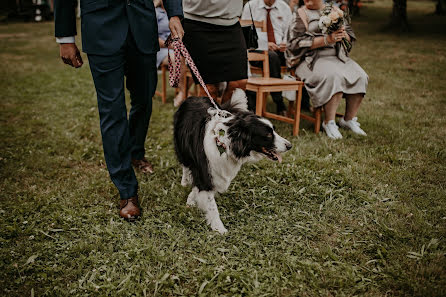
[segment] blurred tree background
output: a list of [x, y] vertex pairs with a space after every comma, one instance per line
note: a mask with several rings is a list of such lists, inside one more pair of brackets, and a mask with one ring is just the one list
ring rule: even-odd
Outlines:
[[[2, 0], [0, 3], [0, 21], [18, 20], [31, 21], [49, 20], [52, 18], [53, 2], [52, 0]], [[395, 31], [409, 31], [410, 29], [407, 14], [407, 0], [387, 0], [389, 1], [393, 1], [393, 7], [388, 29], [392, 28]], [[375, 1], [373, 0], [333, 0], [347, 7], [353, 16], [360, 16], [360, 9], [363, 3], [370, 3]], [[446, 0], [419, 0], [422, 1], [427, 1], [436, 2], [435, 10], [434, 13], [438, 15], [446, 15]], [[300, 6], [304, 4], [304, 0], [276, 0], [279, 1], [284, 1], [288, 3], [295, 3]], [[245, 5], [249, 0], [243, 0]]]

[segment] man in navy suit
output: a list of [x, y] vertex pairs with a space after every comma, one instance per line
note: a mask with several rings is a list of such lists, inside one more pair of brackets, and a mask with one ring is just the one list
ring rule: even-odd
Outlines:
[[[137, 193], [138, 185], [132, 165], [144, 172], [152, 172], [152, 167], [144, 156], [144, 145], [152, 109], [152, 100], [157, 84], [156, 53], [159, 49], [157, 22], [153, 0], [80, 0], [82, 37], [82, 48], [87, 55], [97, 94], [100, 123], [105, 158], [110, 176], [120, 194], [120, 216], [128, 220], [133, 220], [140, 216]], [[81, 56], [75, 43], [76, 27], [75, 9], [77, 0], [55, 0], [55, 37], [60, 46], [60, 55], [64, 63], [77, 68], [83, 65]], [[173, 36], [182, 38], [184, 33], [180, 20], [183, 15], [181, 0], [163, 0], [169, 19], [169, 26]], [[124, 89], [124, 75], [126, 79], [126, 88], [130, 91], [131, 107], [128, 119], [125, 102]]]

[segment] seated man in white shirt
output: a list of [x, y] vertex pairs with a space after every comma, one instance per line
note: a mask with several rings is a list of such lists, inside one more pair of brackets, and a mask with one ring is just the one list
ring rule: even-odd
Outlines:
[[[284, 54], [286, 47], [288, 28], [291, 22], [292, 15], [291, 10], [288, 4], [282, 0], [253, 0], [246, 3], [243, 11], [242, 18], [244, 20], [250, 20], [252, 11], [252, 18], [256, 21], [265, 21], [267, 25], [267, 30], [269, 54], [270, 77], [281, 78], [281, 67], [286, 65]], [[286, 111], [281, 92], [270, 93], [277, 107], [277, 114], [285, 115]], [[261, 62], [252, 62], [252, 66], [261, 66]]]

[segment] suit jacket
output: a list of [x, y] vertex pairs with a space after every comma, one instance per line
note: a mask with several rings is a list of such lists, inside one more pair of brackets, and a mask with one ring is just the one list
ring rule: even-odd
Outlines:
[[[137, 46], [140, 51], [146, 54], [156, 53], [159, 49], [157, 21], [153, 0], [79, 0], [81, 8], [82, 49], [86, 54], [109, 55], [116, 53], [123, 46], [130, 28]], [[77, 0], [55, 0], [55, 37], [62, 37], [74, 36], [77, 34], [76, 27], [76, 18], [75, 11]], [[169, 18], [175, 16], [183, 17], [182, 4], [182, 0], [163, 0], [167, 13]]]

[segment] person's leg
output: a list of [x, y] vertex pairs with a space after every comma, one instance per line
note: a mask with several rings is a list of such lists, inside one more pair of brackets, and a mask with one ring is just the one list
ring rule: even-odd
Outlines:
[[[277, 78], [281, 78], [281, 66], [282, 62], [281, 60], [280, 53], [273, 51], [269, 51], [268, 53], [269, 57], [270, 77]], [[286, 109], [281, 92], [273, 92], [272, 91], [271, 96], [277, 107], [277, 113], [280, 114], [287, 111], [286, 110]]]
[[342, 99], [343, 93], [341, 92], [334, 94], [330, 100], [324, 105], [324, 109], [325, 115], [324, 122], [327, 123], [332, 120], [335, 120], [336, 115], [336, 111]]
[[245, 90], [246, 88], [247, 79], [241, 79], [243, 80], [232, 81], [228, 82], [227, 86], [222, 97], [222, 103], [224, 103], [230, 100], [232, 96], [233, 91], [237, 88], [239, 88]]
[[[152, 110], [152, 98], [155, 92], [157, 83], [156, 54], [143, 54], [138, 50], [132, 37], [130, 36], [127, 41], [126, 64], [126, 77], [127, 75], [126, 88], [130, 91], [131, 101], [131, 107], [129, 115], [129, 129], [132, 147], [131, 156], [133, 160], [143, 160], [145, 152], [144, 146], [146, 138]], [[142, 166], [142, 170], [148, 172]]]
[[360, 127], [360, 125], [356, 117], [359, 108], [365, 94], [351, 94], [346, 96], [346, 112], [343, 118], [340, 119], [339, 124], [341, 127], [349, 129], [353, 131], [354, 133], [365, 136], [367, 135]]
[[310, 98], [309, 94], [305, 87], [302, 90], [301, 108], [303, 110], [307, 111], [311, 111]]
[[[246, 94], [248, 101], [248, 108], [249, 110], [254, 112], [256, 107], [256, 93], [252, 91], [246, 90]], [[259, 67], [261, 68], [263, 67], [263, 63], [258, 61], [253, 61], [248, 63], [251, 65], [255, 67]], [[250, 67], [249, 65], [248, 67]]]
[[[218, 83], [216, 84], [206, 84], [206, 86], [210, 94], [214, 99], [215, 100], [217, 99], [218, 95], [219, 88], [219, 84]], [[203, 96], [207, 97], [208, 96], [202, 86], [200, 84], [199, 92], [198, 96]]]
[[330, 100], [324, 105], [325, 117], [324, 121], [322, 124], [322, 126], [325, 132], [329, 138], [334, 139], [342, 139], [342, 135], [339, 131], [338, 127], [335, 122], [336, 110], [339, 105], [342, 98], [343, 93], [339, 91], [339, 93], [334, 94]]
[[346, 111], [344, 116], [344, 120], [347, 121], [351, 120], [356, 116], [364, 96], [363, 94], [350, 94], [346, 95]]
[[277, 78], [281, 78], [281, 72], [280, 68], [281, 64], [281, 60], [279, 55], [280, 54], [274, 51], [269, 51], [268, 54], [269, 58], [270, 76], [271, 77]]
[[248, 110], [252, 111], [254, 112], [256, 108], [256, 93], [252, 91], [246, 90], [246, 94], [248, 103]]
[[89, 63], [97, 94], [98, 106], [100, 118], [100, 125], [103, 143], [105, 161], [111, 178], [113, 182], [118, 189], [121, 199], [128, 199], [137, 195], [138, 184], [131, 163], [131, 146], [124, 91], [124, 71], [125, 59], [124, 50], [115, 55], [109, 56], [88, 55]]

